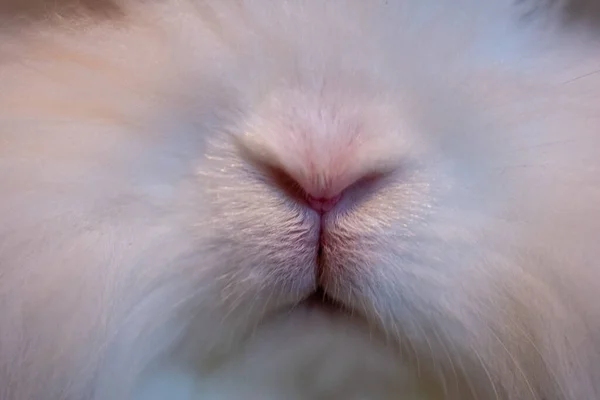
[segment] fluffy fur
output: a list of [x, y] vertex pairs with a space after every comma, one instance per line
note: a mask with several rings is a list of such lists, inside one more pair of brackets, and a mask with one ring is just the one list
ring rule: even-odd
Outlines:
[[[205, 399], [450, 399], [587, 400], [600, 398], [600, 315], [597, 298], [600, 282], [600, 131], [600, 47], [594, 32], [579, 24], [567, 24], [547, 6], [530, 19], [533, 2], [404, 0], [284, 0], [170, 0], [161, 2], [57, 2], [52, 10], [35, 1], [2, 3], [0, 19], [0, 398], [4, 400]], [[273, 171], [285, 174], [304, 187], [328, 194], [359, 180], [323, 220], [291, 194]], [[319, 286], [351, 312], [342, 315], [301, 302]]]

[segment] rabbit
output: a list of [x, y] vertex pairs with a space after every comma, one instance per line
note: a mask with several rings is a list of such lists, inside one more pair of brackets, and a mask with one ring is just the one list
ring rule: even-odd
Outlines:
[[569, 4], [539, 1], [485, 0], [285, 0], [43, 1], [8, 0], [0, 8], [0, 396], [1, 400], [232, 400], [236, 399], [583, 400], [600, 399], [600, 245], [600, 45], [592, 21], [564, 11]]

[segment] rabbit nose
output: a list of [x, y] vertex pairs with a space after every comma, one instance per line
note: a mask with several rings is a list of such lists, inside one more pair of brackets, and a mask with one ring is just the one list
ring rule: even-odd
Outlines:
[[324, 213], [329, 211], [334, 208], [341, 198], [341, 194], [336, 194], [338, 195], [327, 197], [317, 197], [310, 195], [307, 196], [307, 201], [310, 207], [316, 211], [320, 213]]

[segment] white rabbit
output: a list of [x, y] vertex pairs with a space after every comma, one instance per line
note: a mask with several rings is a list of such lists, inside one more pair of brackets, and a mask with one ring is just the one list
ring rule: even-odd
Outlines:
[[600, 87], [600, 39], [588, 21], [570, 19], [547, 3], [480, 0], [192, 0], [23, 3], [13, 0], [0, 7], [0, 400], [169, 400], [216, 399], [591, 400], [600, 398]]

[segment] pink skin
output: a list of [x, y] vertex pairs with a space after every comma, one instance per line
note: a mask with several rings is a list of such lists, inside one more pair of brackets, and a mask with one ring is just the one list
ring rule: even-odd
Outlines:
[[321, 214], [331, 211], [339, 201], [341, 198], [341, 193], [331, 197], [317, 197], [310, 195], [307, 196], [307, 200], [310, 207], [316, 211]]

